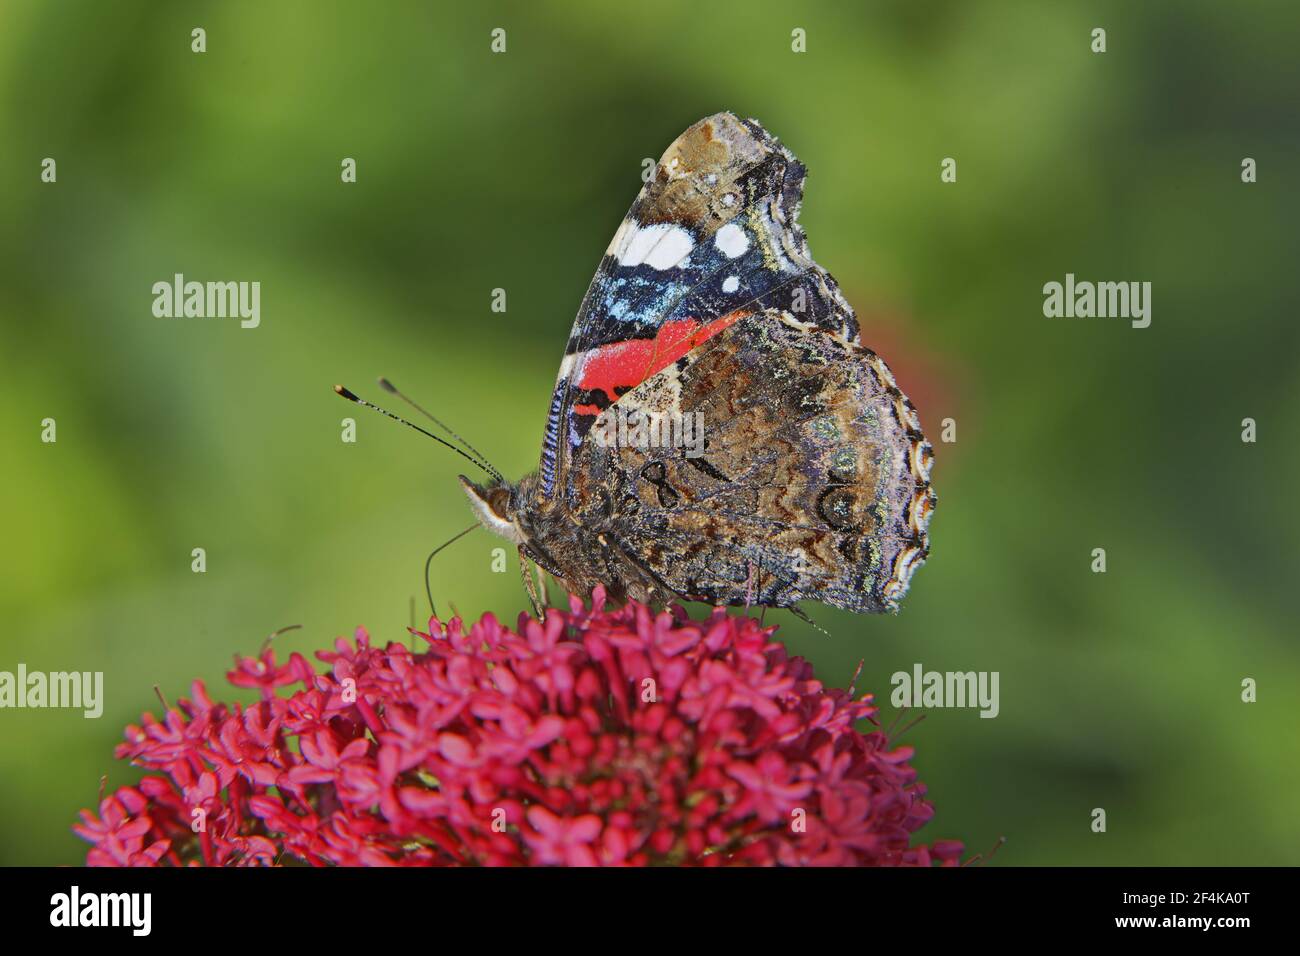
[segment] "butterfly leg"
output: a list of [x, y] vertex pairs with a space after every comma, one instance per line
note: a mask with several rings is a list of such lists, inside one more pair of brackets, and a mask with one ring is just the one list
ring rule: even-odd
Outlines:
[[522, 582], [530, 600], [535, 615], [540, 621], [545, 621], [545, 604], [539, 600], [537, 585], [530, 571], [531, 562], [524, 550], [520, 547], [519, 556]]
[[539, 594], [543, 612], [550, 607], [548, 588], [546, 577], [546, 573], [540, 565], [534, 564], [534, 568], [536, 575]]

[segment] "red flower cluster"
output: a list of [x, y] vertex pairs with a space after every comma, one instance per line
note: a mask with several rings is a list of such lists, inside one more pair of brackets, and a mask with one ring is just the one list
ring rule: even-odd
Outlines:
[[[891, 750], [884, 732], [860, 733], [853, 725], [876, 714], [870, 698], [822, 688], [807, 662], [790, 656], [754, 619], [722, 613], [695, 623], [680, 608], [656, 615], [638, 604], [606, 612], [599, 590], [590, 610], [550, 611], [544, 623], [521, 615], [517, 634], [487, 615], [466, 632], [460, 620], [430, 622], [429, 651], [415, 655], [401, 643], [373, 649], [364, 631], [318, 656], [330, 669], [320, 674], [298, 653], [280, 667], [272, 651], [238, 660], [229, 682], [262, 692], [251, 706], [213, 704], [201, 683], [160, 721], [147, 714], [116, 754], [161, 773], [110, 795], [74, 829], [92, 844], [89, 865], [262, 865], [288, 861], [319, 865], [699, 864], [925, 865], [957, 862], [963, 847], [952, 840], [913, 846], [910, 837], [933, 815], [904, 748]], [[276, 690], [301, 684], [287, 699]]]

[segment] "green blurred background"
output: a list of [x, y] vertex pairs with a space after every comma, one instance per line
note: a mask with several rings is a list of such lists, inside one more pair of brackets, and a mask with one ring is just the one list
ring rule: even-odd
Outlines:
[[[767, 616], [829, 684], [844, 685], [859, 658], [889, 720], [889, 676], [920, 661], [927, 669], [1000, 671], [1001, 716], [936, 710], [905, 736], [938, 811], [925, 836], [963, 839], [973, 852], [1008, 838], [995, 864], [1294, 864], [1300, 862], [1297, 586], [1297, 274], [1297, 5], [1211, 3], [557, 3], [50, 3], [0, 2], [0, 428], [4, 433], [0, 670], [104, 670], [108, 705], [98, 722], [68, 711], [0, 711], [0, 863], [79, 863], [86, 847], [68, 829], [80, 807], [94, 805], [101, 773], [116, 787], [137, 775], [110, 755], [124, 724], [201, 676], [217, 694], [233, 652], [254, 652], [272, 629], [300, 622], [277, 646], [310, 652], [362, 623], [381, 639], [405, 639], [412, 597], [423, 615], [422, 563], [427, 551], [473, 521], [454, 477], [464, 464], [418, 436], [337, 400], [335, 381], [376, 398], [375, 376], [386, 374], [456, 426], [511, 477], [535, 468], [549, 391], [572, 317], [601, 253], [640, 185], [641, 166], [697, 118], [724, 108], [758, 118], [811, 167], [802, 218], [814, 252], [858, 309], [865, 341], [889, 359], [938, 446], [933, 551], [899, 617], [869, 618], [808, 606], [830, 638], [779, 611]], [[435, 598], [511, 618], [527, 605], [516, 572], [491, 573], [492, 537], [479, 530], [435, 561]], [[1041, 287], [1069, 271], [1083, 279], [1152, 281], [1153, 324], [1043, 318]], [[261, 281], [261, 324], [153, 318], [151, 285], [179, 272], [194, 279]], [[958, 183], [940, 183], [940, 159], [958, 159]], [[358, 183], [340, 183], [342, 157], [357, 158]], [[1242, 157], [1258, 161], [1259, 183], [1240, 182]], [[340, 419], [357, 417], [358, 442], [340, 441]], [[507, 53], [489, 52], [491, 28], [507, 29]], [[42, 158], [57, 159], [57, 184], [39, 182]], [[44, 417], [57, 419], [58, 444], [39, 442]], [[1242, 678], [1258, 680], [1258, 703], [1240, 702]], [[1239, 440], [1244, 416], [1258, 420], [1258, 443]], [[1107, 809], [1108, 833], [1090, 832], [1092, 808]], [[1093, 548], [1107, 549], [1108, 573], [1090, 573]], [[192, 548], [207, 549], [208, 573], [191, 573]], [[1108, 29], [1106, 54], [1089, 51], [1095, 26]], [[191, 29], [206, 28], [208, 52], [191, 53]], [[957, 421], [957, 442], [938, 443], [942, 419]], [[489, 311], [496, 287], [508, 290], [508, 313]], [[793, 28], [807, 30], [807, 53], [790, 52]]]

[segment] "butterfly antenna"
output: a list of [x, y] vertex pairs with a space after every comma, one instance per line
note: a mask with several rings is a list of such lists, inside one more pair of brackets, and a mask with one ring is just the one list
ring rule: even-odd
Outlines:
[[1004, 835], [999, 837], [993, 847], [986, 853], [978, 853], [961, 865], [964, 867], [982, 865], [989, 862], [1000, 848], [1007, 843], [1007, 839]]
[[446, 424], [397, 388], [391, 381], [384, 377], [380, 377], [377, 382], [381, 388], [398, 397], [438, 426], [447, 434], [479, 459], [480, 466], [504, 483], [505, 479], [488, 461], [484, 455]]
[[259, 651], [259, 656], [265, 654], [270, 647], [275, 638], [287, 632], [300, 629], [304, 626], [300, 624], [295, 624], [282, 627], [270, 633], [266, 638], [262, 644]]
[[436, 555], [455, 542], [480, 526], [477, 522], [431, 551], [426, 560], [424, 572], [426, 591], [432, 616], [437, 617], [436, 608], [431, 594], [430, 571], [431, 562]]
[[786, 608], [796, 617], [828, 637], [833, 637], [829, 631], [819, 625], [800, 608], [796, 604]]
[[499, 475], [462, 449], [425, 429], [393, 413], [382, 407], [361, 398], [342, 385], [334, 385], [334, 391], [342, 397], [354, 403], [374, 410], [421, 433], [447, 447], [471, 462], [490, 476], [497, 480], [501, 480]]

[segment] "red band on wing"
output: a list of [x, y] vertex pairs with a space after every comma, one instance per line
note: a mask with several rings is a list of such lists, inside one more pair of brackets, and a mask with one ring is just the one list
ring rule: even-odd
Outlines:
[[[616, 402], [621, 393], [637, 386], [705, 341], [751, 313], [736, 310], [707, 324], [690, 318], [665, 323], [653, 339], [636, 339], [610, 343], [590, 350], [581, 360], [577, 385], [580, 389], [605, 392], [610, 403]], [[573, 411], [580, 415], [598, 415], [601, 409], [593, 404], [573, 405]]]

